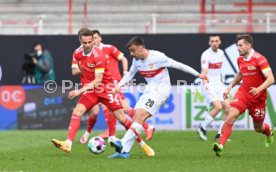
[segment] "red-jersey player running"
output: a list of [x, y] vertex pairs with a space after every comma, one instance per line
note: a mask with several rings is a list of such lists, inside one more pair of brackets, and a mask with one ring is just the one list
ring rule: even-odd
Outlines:
[[227, 97], [232, 87], [236, 86], [241, 80], [242, 83], [230, 104], [231, 108], [222, 129], [222, 134], [219, 140], [219, 143], [214, 143], [213, 149], [217, 156], [221, 156], [224, 146], [227, 140], [231, 134], [233, 125], [237, 118], [247, 109], [248, 109], [253, 121], [255, 131], [266, 135], [265, 142], [265, 146], [268, 147], [273, 141], [273, 136], [274, 132], [273, 128], [270, 128], [268, 124], [264, 123], [264, 121], [266, 110], [266, 102], [267, 96], [266, 89], [275, 82], [273, 74], [269, 64], [267, 60], [264, 56], [257, 52], [253, 48], [253, 37], [248, 34], [240, 34], [236, 36], [237, 44], [237, 48], [240, 56], [237, 61], [240, 70], [234, 79], [229, 88], [225, 93], [225, 98]]
[[[126, 74], [128, 70], [128, 62], [121, 51], [118, 50], [115, 46], [107, 44], [102, 43], [102, 38], [100, 32], [97, 30], [93, 30], [93, 39], [94, 45], [101, 49], [105, 56], [107, 60], [107, 64], [109, 67], [110, 72], [114, 81], [115, 86], [121, 79], [122, 78], [119, 70], [118, 61], [122, 62], [123, 71], [125, 75]], [[102, 105], [105, 119], [108, 125], [108, 128], [105, 133], [101, 134], [100, 137], [105, 138], [109, 137], [108, 138], [108, 142], [113, 141], [117, 138], [115, 137], [116, 125], [116, 119], [112, 113], [111, 115], [109, 110], [106, 106]], [[80, 140], [81, 143], [85, 143], [87, 142], [90, 135], [91, 131], [95, 124], [97, 117], [98, 113], [92, 113], [91, 114], [88, 119], [86, 131], [85, 132], [82, 136]], [[119, 98], [121, 102], [125, 113], [128, 114], [132, 119], [135, 113], [133, 109], [129, 105], [127, 101], [122, 93], [119, 93]], [[146, 136], [146, 140], [150, 140], [153, 136], [154, 128], [153, 126], [149, 125], [145, 122], [143, 125], [145, 132]], [[98, 105], [92, 109], [97, 109], [97, 111], [95, 112], [99, 112], [98, 107]]]
[[[86, 84], [79, 90], [74, 90], [69, 92], [68, 96], [69, 100], [81, 95], [72, 115], [71, 120], [68, 131], [67, 140], [61, 141], [56, 139], [52, 139], [52, 143], [58, 148], [67, 153], [71, 152], [72, 143], [78, 130], [79, 129], [82, 115], [93, 107], [100, 102], [106, 105], [113, 113], [120, 122], [127, 129], [130, 127], [131, 123], [125, 116], [120, 102], [115, 100], [116, 94], [112, 93], [111, 90], [114, 86], [113, 80], [107, 66], [106, 59], [104, 55], [100, 49], [93, 46], [93, 33], [89, 30], [81, 33], [80, 37], [82, 48], [78, 49], [74, 52], [75, 56], [74, 56], [80, 66], [83, 75], [82, 82]], [[152, 152], [154, 152], [150, 147], [143, 142], [139, 134], [137, 134], [137, 140], [142, 148], [148, 156], [151, 156]]]

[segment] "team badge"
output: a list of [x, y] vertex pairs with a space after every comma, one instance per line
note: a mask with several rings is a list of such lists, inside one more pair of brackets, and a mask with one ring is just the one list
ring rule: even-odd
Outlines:
[[248, 70], [256, 70], [256, 67], [254, 66], [248, 66], [248, 68], [247, 66]]
[[149, 64], [149, 69], [152, 70], [154, 69], [154, 65], [153, 64]]

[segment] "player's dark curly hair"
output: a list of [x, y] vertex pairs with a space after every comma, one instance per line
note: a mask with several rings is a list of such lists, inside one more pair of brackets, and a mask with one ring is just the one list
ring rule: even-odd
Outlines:
[[253, 41], [254, 43], [253, 37], [249, 34], [239, 34], [236, 36], [236, 40], [238, 43], [238, 41], [243, 39], [244, 41], [250, 44], [251, 44], [252, 48], [253, 46]]

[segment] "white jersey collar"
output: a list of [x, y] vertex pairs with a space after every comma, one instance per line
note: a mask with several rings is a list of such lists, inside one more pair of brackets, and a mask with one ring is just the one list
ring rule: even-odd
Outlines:
[[253, 48], [252, 48], [248, 56], [249, 57], [245, 57], [244, 55], [244, 61], [250, 61], [255, 51]]

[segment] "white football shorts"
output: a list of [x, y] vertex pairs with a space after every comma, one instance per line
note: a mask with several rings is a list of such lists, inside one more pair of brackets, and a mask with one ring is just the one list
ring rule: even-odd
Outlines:
[[154, 91], [150, 91], [152, 92], [144, 92], [140, 97], [137, 103], [136, 104], [134, 109], [143, 109], [150, 113], [152, 115], [154, 115], [167, 100], [169, 97], [170, 93], [166, 94], [163, 93], [161, 94]]

